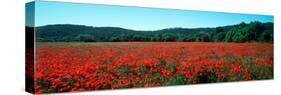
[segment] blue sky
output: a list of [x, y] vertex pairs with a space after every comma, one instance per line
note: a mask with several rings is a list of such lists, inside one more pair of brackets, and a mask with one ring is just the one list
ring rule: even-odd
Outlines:
[[98, 27], [110, 26], [115, 27], [120, 27], [129, 29], [140, 30], [154, 30], [166, 28], [179, 27], [187, 28], [208, 27], [214, 27], [228, 25], [237, 24], [243, 22], [259, 21], [264, 22], [273, 22], [273, 16], [261, 15], [239, 14], [229, 13], [209, 12], [199, 11], [181, 10], [169, 9], [147, 8], [133, 7], [115, 6], [88, 4], [70, 3], [52, 2], [40, 1], [36, 1], [35, 6], [35, 26], [41, 26], [51, 24], [75, 24], [91, 26]]

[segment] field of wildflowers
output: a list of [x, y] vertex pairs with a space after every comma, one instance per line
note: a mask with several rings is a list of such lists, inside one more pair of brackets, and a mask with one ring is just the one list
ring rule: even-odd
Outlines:
[[225, 43], [203, 42], [116, 42], [112, 43], [108, 42], [86, 43], [46, 43], [42, 42], [37, 45], [36, 52], [34, 77], [35, 81], [35, 93], [68, 92], [84, 91], [108, 89], [135, 88], [148, 87], [178, 85], [204, 83], [210, 83], [236, 81], [252, 80], [271, 79], [273, 78], [273, 44], [245, 43]]

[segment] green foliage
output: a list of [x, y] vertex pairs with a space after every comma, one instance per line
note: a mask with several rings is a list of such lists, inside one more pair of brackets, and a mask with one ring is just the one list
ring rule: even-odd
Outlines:
[[123, 42], [138, 41], [147, 42], [151, 41], [168, 42], [238, 42], [236, 43], [250, 42], [273, 43], [273, 23], [268, 23], [254, 22], [246, 23], [242, 22], [242, 23], [236, 25], [222, 26], [214, 28], [169, 28], [160, 30], [152, 31], [139, 31], [120, 28], [114, 27], [93, 27], [78, 25], [49, 25], [40, 27], [36, 27], [36, 37], [37, 41], [56, 42], [76, 42], [74, 41], [81, 42]]
[[[93, 36], [89, 34], [79, 34], [79, 35], [75, 37], [75, 40], [79, 41], [90, 42], [95, 42], [95, 40], [94, 36]], [[66, 35], [66, 37], [67, 37], [67, 36]]]
[[264, 23], [256, 22], [252, 22], [248, 24], [242, 23], [240, 24], [236, 27], [234, 27], [229, 31], [227, 33], [224, 40], [226, 42], [268, 42], [272, 43], [273, 37], [273, 23]]

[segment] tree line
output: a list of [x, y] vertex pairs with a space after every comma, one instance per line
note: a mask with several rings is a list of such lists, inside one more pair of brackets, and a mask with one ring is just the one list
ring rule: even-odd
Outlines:
[[[52, 25], [48, 25], [35, 28], [36, 36], [36, 40], [40, 42], [130, 42], [134, 41], [153, 42], [234, 42], [241, 43], [248, 42], [273, 43], [273, 22], [264, 23], [256, 21], [255, 22], [245, 23], [244, 22], [235, 25], [221, 26], [213, 28], [169, 28], [160, 30], [150, 31], [143, 31], [133, 30], [116, 27], [95, 27], [80, 25], [62, 24]], [[31, 26], [26, 28], [32, 28]]]

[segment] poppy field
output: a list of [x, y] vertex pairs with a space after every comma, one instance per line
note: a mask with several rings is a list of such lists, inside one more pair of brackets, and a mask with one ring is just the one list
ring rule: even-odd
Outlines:
[[90, 42], [92, 43], [58, 42], [54, 43], [48, 42], [42, 42], [37, 44], [36, 48], [35, 69], [34, 73], [35, 85], [35, 93], [71, 92], [110, 89], [135, 88], [165, 86], [205, 83], [210, 83], [253, 80], [272, 79], [273, 77], [273, 44], [249, 43], [227, 43], [205, 42]]

